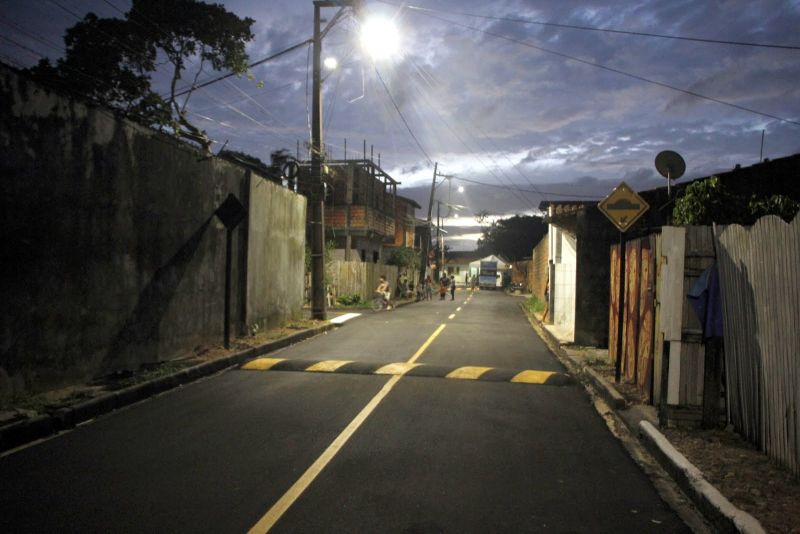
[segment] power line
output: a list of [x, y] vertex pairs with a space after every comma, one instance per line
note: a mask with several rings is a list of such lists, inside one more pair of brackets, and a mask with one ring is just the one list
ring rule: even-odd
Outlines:
[[716, 44], [791, 50], [800, 50], [800, 46], [728, 40], [684, 36], [635, 31], [580, 25], [575, 25], [540, 21], [529, 19], [495, 16], [457, 11], [448, 11], [416, 6], [404, 5], [383, 0], [378, 0], [383, 3], [412, 10], [424, 12], [435, 12], [453, 15], [459, 15], [490, 20], [518, 23], [577, 30], [609, 33], [636, 36]]
[[[494, 159], [489, 157], [507, 181], [510, 186], [505, 186], [516, 198], [524, 204], [528, 204], [532, 209], [536, 209], [528, 197], [524, 195], [524, 192], [520, 190], [506, 174], [504, 170], [500, 167]], [[468, 151], [472, 151], [472, 149], [456, 130], [444, 118], [430, 101], [425, 97], [426, 101], [434, 113], [450, 132], [455, 136], [457, 140], [461, 142]], [[480, 151], [474, 151], [473, 157], [499, 182], [504, 181], [476, 154]], [[476, 143], [479, 149], [481, 148], [479, 143]], [[513, 187], [516, 191], [513, 190], [509, 187]]]
[[[547, 194], [551, 195], [575, 198], [580, 198], [590, 200], [595, 200], [599, 202], [602, 198], [598, 196], [574, 194], [562, 192], [548, 191]], [[454, 176], [453, 179], [469, 183], [485, 186], [504, 189], [508, 189], [508, 186], [465, 178], [458, 176]], [[539, 194], [544, 196], [544, 193], [536, 191], [520, 189], [520, 191]]]
[[390, 99], [395, 109], [401, 118], [409, 133], [416, 143], [421, 152], [425, 155], [429, 165], [433, 164], [432, 160], [420, 143], [418, 139], [411, 129], [409, 125], [384, 81], [376, 66], [375, 68], [375, 72], [383, 87]]
[[800, 122], [753, 109], [699, 93], [654, 80], [618, 69], [539, 46], [529, 42], [494, 33], [480, 28], [463, 24], [425, 12], [421, 12], [425, 15], [451, 24], [483, 33], [490, 36], [518, 44], [540, 51], [621, 75], [678, 92], [754, 114], [794, 125], [800, 126]]
[[[249, 69], [273, 60], [285, 54], [295, 50], [303, 46], [313, 43], [311, 38], [296, 44], [250, 64], [246, 67]], [[236, 75], [238, 73], [233, 72], [217, 77], [197, 85], [192, 84], [191, 86], [175, 94], [176, 98], [192, 91], [196, 89], [205, 87]]]

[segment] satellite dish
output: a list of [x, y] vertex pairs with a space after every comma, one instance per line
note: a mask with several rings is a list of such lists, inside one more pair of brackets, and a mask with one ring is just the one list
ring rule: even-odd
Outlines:
[[679, 178], [684, 174], [686, 166], [684, 160], [677, 152], [667, 150], [661, 152], [655, 157], [655, 164], [656, 168], [660, 174], [669, 180], [673, 180]]
[[668, 191], [668, 196], [670, 193], [670, 189], [671, 181], [679, 178], [684, 174], [686, 166], [682, 157], [676, 152], [668, 150], [659, 153], [655, 159], [655, 166], [658, 172], [667, 179]]

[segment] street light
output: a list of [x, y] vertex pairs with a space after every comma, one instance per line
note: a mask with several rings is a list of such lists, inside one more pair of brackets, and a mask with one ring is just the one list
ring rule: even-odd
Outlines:
[[376, 61], [389, 58], [397, 54], [400, 49], [400, 40], [398, 30], [392, 19], [380, 16], [371, 16], [363, 22], [360, 32], [360, 38], [363, 49]]
[[[309, 200], [311, 207], [312, 313], [314, 319], [325, 320], [327, 316], [326, 288], [324, 286], [325, 274], [324, 251], [325, 228], [324, 219], [324, 193], [322, 181], [323, 143], [322, 118], [321, 72], [322, 68], [322, 40], [342, 16], [347, 8], [352, 8], [358, 13], [362, 6], [362, 0], [314, 0], [313, 71], [312, 107], [311, 120], [311, 181], [309, 189]], [[372, 54], [375, 59], [387, 54], [392, 55], [400, 45], [397, 31], [388, 19], [372, 19], [365, 21], [362, 33], [362, 44], [377, 52]], [[321, 29], [321, 8], [340, 8], [323, 29]]]

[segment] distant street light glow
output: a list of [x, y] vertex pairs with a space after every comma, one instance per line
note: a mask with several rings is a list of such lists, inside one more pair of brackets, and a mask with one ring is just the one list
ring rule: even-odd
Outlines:
[[336, 69], [338, 65], [338, 60], [334, 57], [329, 57], [325, 58], [323, 63], [324, 63], [325, 68], [332, 70]]
[[398, 31], [396, 26], [392, 20], [384, 17], [375, 16], [366, 20], [362, 25], [360, 38], [362, 47], [371, 56], [373, 60], [379, 60], [388, 58], [398, 53], [400, 46], [400, 40]]
[[463, 193], [464, 191], [464, 186], [458, 186], [458, 191], [459, 193]]

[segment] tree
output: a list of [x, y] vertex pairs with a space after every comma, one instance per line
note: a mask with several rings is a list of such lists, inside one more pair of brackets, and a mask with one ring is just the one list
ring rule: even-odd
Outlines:
[[[180, 137], [198, 143], [206, 152], [210, 152], [211, 141], [205, 132], [188, 120], [185, 108], [193, 91], [188, 91], [180, 103], [178, 84], [190, 63], [196, 70], [193, 77], [193, 86], [208, 65], [215, 71], [227, 70], [239, 73], [245, 72], [248, 60], [244, 45], [253, 38], [251, 27], [255, 21], [250, 18], [241, 19], [221, 6], [194, 0], [133, 0], [131, 8], [122, 19], [97, 17], [93, 12], [67, 30], [65, 37], [66, 54], [53, 65], [46, 59], [30, 70], [34, 76], [96, 102], [116, 108], [129, 117], [148, 125], [168, 130]], [[164, 97], [151, 88], [151, 77], [163, 62], [170, 66], [169, 91]]]
[[673, 223], [679, 225], [690, 225], [731, 224], [735, 223], [747, 225], [755, 223], [758, 218], [770, 214], [777, 215], [790, 222], [800, 209], [800, 203], [782, 195], [760, 196], [753, 194], [749, 197], [731, 192], [717, 176], [713, 176], [708, 179], [694, 182], [687, 187], [683, 196], [677, 199], [673, 211]]
[[419, 267], [420, 255], [417, 251], [409, 247], [394, 247], [396, 248], [391, 248], [386, 263], [389, 265], [395, 265], [401, 270], [414, 270]]
[[484, 230], [482, 236], [478, 241], [478, 251], [483, 254], [493, 254], [501, 256], [510, 261], [518, 261], [531, 254], [533, 248], [547, 233], [548, 227], [541, 217], [516, 215], [510, 218], [497, 220]]

